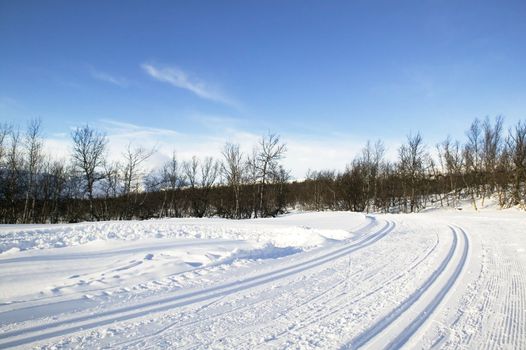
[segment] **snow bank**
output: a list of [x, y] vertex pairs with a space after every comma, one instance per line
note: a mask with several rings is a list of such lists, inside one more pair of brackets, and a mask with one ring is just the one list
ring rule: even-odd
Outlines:
[[[116, 221], [62, 225], [25, 226], [21, 225], [4, 226], [0, 228], [0, 254], [5, 254], [34, 249], [42, 249], [57, 248], [80, 245], [95, 241], [120, 240], [129, 241], [150, 238], [211, 239], [244, 240], [271, 245], [278, 248], [295, 247], [306, 249], [326, 244], [330, 241], [348, 239], [353, 235], [349, 231], [338, 229], [314, 228], [310, 226], [295, 226], [293, 221], [287, 218], [283, 220], [248, 220], [236, 221], [220, 219], [178, 219], [139, 221]], [[353, 215], [349, 227], [359, 226], [365, 219], [361, 216]], [[328, 227], [325, 222], [321, 227]]]
[[274, 259], [298, 253], [302, 251], [302, 249], [294, 247], [277, 247], [270, 243], [266, 243], [263, 247], [249, 250], [245, 249], [237, 249], [233, 251], [230, 257], [221, 261], [220, 263], [229, 264], [238, 259], [255, 260]]
[[274, 260], [305, 251], [317, 247], [352, 238], [353, 234], [337, 227], [351, 228], [364, 226], [365, 216], [354, 214], [313, 213], [308, 215], [297, 214], [279, 218], [250, 220], [200, 219], [174, 219], [139, 221], [118, 221], [57, 225], [0, 225], [0, 279], [4, 282], [0, 288], [0, 305], [22, 300], [38, 300], [43, 296], [57, 298], [72, 298], [79, 295], [90, 295], [90, 299], [107, 298], [106, 294], [125, 295], [131, 289], [136, 294], [183, 288], [198, 287], [199, 276], [216, 271], [227, 271], [260, 260]]

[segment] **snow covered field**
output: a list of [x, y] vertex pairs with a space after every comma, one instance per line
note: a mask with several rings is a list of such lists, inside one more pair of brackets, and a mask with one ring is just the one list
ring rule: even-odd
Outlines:
[[374, 215], [340, 212], [290, 214], [279, 218], [236, 221], [217, 219], [182, 219], [54, 225], [0, 226], [0, 348], [215, 348], [244, 349], [267, 348], [421, 348], [526, 349], [526, 213], [513, 210], [484, 210], [480, 212], [448, 210], [438, 210], [420, 214]]

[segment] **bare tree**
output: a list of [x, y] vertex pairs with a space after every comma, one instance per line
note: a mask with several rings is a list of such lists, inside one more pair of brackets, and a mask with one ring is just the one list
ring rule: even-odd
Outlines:
[[50, 202], [49, 214], [45, 215], [46, 211], [44, 207], [41, 209], [43, 222], [47, 217], [51, 223], [55, 223], [59, 222], [63, 214], [60, 207], [60, 203], [68, 180], [68, 170], [62, 161], [48, 161], [46, 163], [47, 171], [48, 175], [47, 180], [49, 182], [50, 194], [49, 198]]
[[455, 193], [452, 204], [455, 205], [456, 201], [460, 199], [460, 193], [461, 185], [459, 181], [462, 177], [463, 159], [460, 142], [458, 141], [453, 142], [449, 136], [441, 143], [437, 145], [439, 160], [442, 169], [441, 173], [446, 177], [447, 181], [446, 187], [441, 191], [446, 194], [445, 195], [447, 201], [447, 205], [450, 205], [450, 197], [448, 193], [456, 192]]
[[206, 157], [201, 164], [201, 178], [200, 187], [201, 191], [199, 211], [197, 212], [197, 216], [201, 217], [205, 215], [209, 208], [210, 192], [217, 178], [219, 171], [219, 163], [210, 157]]
[[[418, 133], [415, 135], [409, 135], [407, 138], [407, 144], [402, 145], [399, 150], [399, 162], [400, 170], [404, 180], [403, 182], [406, 186], [404, 191], [406, 199], [408, 194], [406, 191], [409, 191], [410, 207], [410, 211], [413, 212], [418, 209], [420, 201], [418, 199], [417, 192], [419, 189], [419, 182], [423, 176], [425, 168], [425, 163], [428, 157], [428, 155], [425, 150], [425, 146], [421, 135]], [[405, 205], [405, 206], [407, 210], [407, 205]]]
[[141, 179], [144, 174], [141, 168], [141, 164], [148, 159], [155, 153], [155, 149], [147, 149], [141, 146], [136, 147], [132, 147], [131, 143], [128, 145], [126, 150], [123, 154], [124, 161], [123, 170], [123, 182], [124, 180], [123, 193], [124, 195], [128, 195], [133, 192], [138, 192], [140, 184]]
[[275, 193], [273, 197], [275, 202], [271, 214], [274, 218], [276, 215], [286, 213], [287, 197], [286, 199], [287, 191], [287, 184], [291, 177], [289, 171], [287, 170], [280, 164], [272, 173], [272, 182], [275, 186]]
[[366, 212], [370, 211], [371, 202], [375, 200], [377, 196], [377, 179], [382, 161], [385, 153], [385, 147], [381, 140], [377, 140], [374, 145], [368, 140], [365, 147], [362, 150], [361, 156], [358, 160], [361, 164], [364, 177], [364, 190], [366, 197]]
[[7, 197], [7, 186], [9, 173], [7, 163], [7, 156], [9, 147], [8, 142], [11, 131], [11, 127], [7, 124], [0, 124], [0, 217], [4, 218], [3, 222], [6, 223], [8, 222], [7, 215], [8, 206]]
[[352, 163], [347, 165], [345, 171], [340, 177], [340, 186], [345, 203], [345, 210], [360, 211], [366, 210], [367, 200], [365, 190], [365, 174], [363, 162], [360, 162], [359, 158], [355, 158]]
[[482, 206], [484, 202], [484, 198], [495, 190], [496, 182], [496, 174], [497, 164], [502, 151], [502, 138], [503, 120], [502, 116], [498, 116], [493, 125], [487, 117], [483, 124], [483, 137], [481, 158], [484, 169], [485, 184], [487, 184], [490, 188], [484, 188], [482, 196]]
[[199, 203], [197, 196], [196, 190], [198, 186], [198, 171], [200, 164], [199, 159], [194, 155], [191, 160], [183, 162], [183, 171], [184, 175], [187, 180], [189, 186], [191, 207], [194, 215], [197, 215], [199, 211], [198, 207]]
[[110, 198], [116, 198], [120, 193], [120, 188], [122, 184], [121, 169], [121, 164], [118, 162], [112, 162], [105, 159], [102, 168], [102, 182], [100, 186], [102, 191], [104, 195], [103, 208], [103, 215], [105, 219], [111, 219], [110, 206]]
[[123, 194], [126, 200], [126, 204], [124, 212], [124, 218], [131, 218], [133, 215], [133, 207], [142, 205], [138, 201], [140, 189], [141, 181], [144, 175], [144, 171], [140, 166], [155, 153], [155, 149], [147, 149], [141, 146], [133, 147], [131, 143], [129, 143], [126, 150], [123, 154], [124, 162], [122, 169], [123, 169]]
[[94, 183], [102, 178], [101, 174], [97, 173], [97, 169], [104, 164], [104, 155], [107, 144], [107, 139], [105, 135], [93, 129], [87, 125], [78, 128], [72, 133], [73, 147], [72, 157], [74, 166], [82, 173], [85, 181], [85, 191], [88, 195], [91, 218], [99, 218], [95, 210], [93, 201], [94, 197]]
[[[470, 126], [470, 127], [466, 134], [468, 139], [464, 149], [464, 156], [466, 172], [466, 177], [463, 177], [471, 197], [473, 207], [477, 210], [476, 199], [476, 195], [478, 195], [480, 191], [481, 175], [481, 168], [482, 170], [481, 162], [482, 136], [482, 130], [479, 119], [475, 119]], [[465, 179], [468, 175], [470, 179]]]
[[217, 178], [219, 170], [219, 164], [210, 157], [206, 157], [201, 163], [197, 157], [193, 156], [191, 161], [187, 161], [183, 163], [183, 170], [190, 187], [190, 194], [192, 211], [194, 216], [201, 217], [205, 215], [209, 208], [209, 197], [211, 189]]
[[9, 125], [5, 124], [0, 124], [0, 166], [2, 166], [4, 161], [4, 158], [7, 153], [7, 147], [8, 149], [7, 142], [7, 138], [10, 133], [11, 128]]
[[11, 128], [9, 134], [9, 144], [6, 156], [6, 173], [4, 187], [4, 196], [7, 206], [4, 220], [8, 223], [17, 223], [19, 216], [19, 212], [17, 209], [17, 202], [22, 199], [22, 183], [18, 180], [22, 178], [23, 158], [20, 132], [18, 128]]
[[168, 188], [173, 191], [180, 187], [184, 182], [184, 177], [180, 170], [180, 165], [174, 150], [170, 159], [164, 164], [163, 169], [164, 178]]
[[482, 130], [480, 121], [477, 117], [471, 124], [469, 129], [466, 134], [468, 138], [466, 146], [467, 150], [468, 148], [469, 155], [471, 159], [472, 167], [475, 172], [480, 172], [481, 166], [481, 161], [482, 139]]
[[[41, 119], [32, 119], [29, 124], [25, 136], [24, 145], [27, 156], [26, 159], [26, 174], [27, 179], [25, 199], [23, 215], [23, 222], [27, 223], [34, 222], [34, 215], [36, 198], [34, 186], [35, 182], [35, 178], [40, 171], [42, 165], [43, 159], [42, 149], [43, 143], [41, 135]], [[31, 204], [29, 203], [31, 198]]]
[[[170, 216], [179, 216], [176, 199], [176, 191], [180, 189], [185, 183], [185, 178], [178, 161], [174, 150], [170, 159], [164, 164], [162, 172], [163, 181], [164, 197], [161, 212], [163, 212], [167, 199], [168, 201], [168, 206], [167, 211]], [[169, 201], [168, 199], [168, 191], [170, 196]]]
[[222, 154], [224, 159], [221, 165], [221, 169], [222, 173], [225, 178], [227, 185], [231, 187], [234, 198], [234, 210], [233, 217], [239, 219], [241, 218], [240, 207], [240, 193], [246, 165], [243, 161], [243, 155], [238, 144], [226, 143], [222, 151]]
[[198, 175], [199, 161], [197, 157], [193, 156], [191, 160], [192, 161], [185, 161], [183, 164], [183, 171], [185, 176], [188, 181], [189, 186], [193, 189], [194, 188], [198, 185]]
[[107, 199], [114, 197], [117, 197], [120, 193], [120, 188], [122, 185], [122, 179], [121, 172], [122, 166], [118, 161], [113, 162], [105, 160], [103, 166], [104, 185], [102, 186], [104, 194]]
[[208, 188], [212, 187], [215, 182], [216, 181], [219, 169], [219, 163], [211, 157], [206, 157], [201, 164], [201, 188]]
[[279, 135], [270, 133], [266, 136], [263, 136], [260, 140], [255, 161], [255, 165], [258, 171], [260, 180], [259, 197], [259, 209], [263, 216], [269, 215], [265, 203], [265, 196], [267, 184], [270, 174], [278, 169], [278, 161], [282, 159], [286, 151], [286, 145], [281, 142]]
[[512, 163], [514, 167], [513, 192], [513, 204], [517, 205], [521, 205], [526, 209], [526, 133], [526, 122], [519, 121], [513, 130], [510, 130], [507, 143], [510, 150]]
[[259, 187], [258, 183], [259, 179], [258, 160], [258, 151], [255, 146], [252, 150], [251, 154], [247, 156], [245, 161], [246, 171], [243, 182], [249, 185], [251, 189], [250, 201], [250, 205], [248, 209], [249, 213], [244, 213], [249, 217], [253, 217], [257, 218], [258, 214], [258, 203]]

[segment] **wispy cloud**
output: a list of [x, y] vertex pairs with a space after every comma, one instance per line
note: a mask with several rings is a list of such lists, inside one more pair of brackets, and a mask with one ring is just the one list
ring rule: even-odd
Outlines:
[[138, 137], [147, 137], [164, 136], [169, 137], [180, 136], [181, 134], [175, 130], [169, 129], [159, 128], [155, 128], [129, 123], [121, 122], [109, 119], [101, 119], [102, 127], [109, 132], [111, 136], [118, 137], [123, 137], [127, 138]]
[[202, 98], [232, 106], [237, 106], [237, 102], [209, 84], [194, 76], [191, 76], [180, 68], [172, 66], [168, 67], [164, 67], [154, 66], [153, 64], [145, 63], [140, 66], [146, 73], [153, 78], [159, 81], [167, 83], [179, 88], [187, 90]]
[[120, 87], [128, 87], [130, 82], [126, 79], [121, 77], [117, 77], [101, 71], [91, 68], [90, 73], [93, 78], [98, 80], [116, 85]]

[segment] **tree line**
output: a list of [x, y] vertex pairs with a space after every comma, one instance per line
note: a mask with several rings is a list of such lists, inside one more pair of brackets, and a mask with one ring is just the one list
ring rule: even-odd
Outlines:
[[382, 142], [367, 143], [361, 152], [343, 172], [327, 171], [311, 171], [304, 182], [293, 184], [294, 201], [304, 208], [315, 210], [334, 209], [360, 211], [399, 212], [416, 212], [430, 206], [459, 206], [462, 200], [469, 200], [475, 209], [484, 204], [487, 199], [494, 197], [501, 208], [516, 206], [526, 210], [526, 121], [520, 121], [506, 132], [503, 127], [503, 117], [497, 117], [493, 121], [488, 118], [484, 120], [475, 119], [465, 133], [466, 137], [463, 143], [448, 137], [431, 149], [426, 146], [420, 133], [407, 136], [405, 143], [399, 147], [397, 161], [389, 161], [385, 159], [385, 148]]
[[503, 118], [474, 120], [467, 131], [465, 141], [447, 139], [431, 148], [425, 144], [420, 133], [411, 134], [399, 148], [397, 160], [387, 160], [385, 145], [380, 141], [368, 142], [343, 171], [327, 170], [309, 171], [304, 181], [291, 181], [290, 172], [281, 164], [288, 150], [278, 134], [268, 134], [261, 137], [250, 153], [243, 153], [238, 144], [227, 143], [222, 147], [220, 159], [194, 157], [181, 162], [174, 153], [164, 165], [149, 172], [145, 171], [144, 164], [156, 151], [129, 143], [118, 162], [108, 159], [108, 140], [105, 134], [87, 125], [75, 129], [71, 135], [71, 157], [67, 160], [57, 160], [45, 153], [41, 121], [37, 119], [30, 121], [25, 129], [5, 124], [0, 124], [0, 223], [51, 223], [93, 220], [116, 220], [173, 217], [202, 217], [215, 216], [236, 219], [276, 216], [292, 208], [311, 210], [340, 210], [388, 212], [416, 212], [430, 206], [458, 206], [461, 200], [469, 199], [475, 208], [494, 196], [501, 207], [526, 206], [526, 121], [521, 121], [508, 130], [504, 130]]

